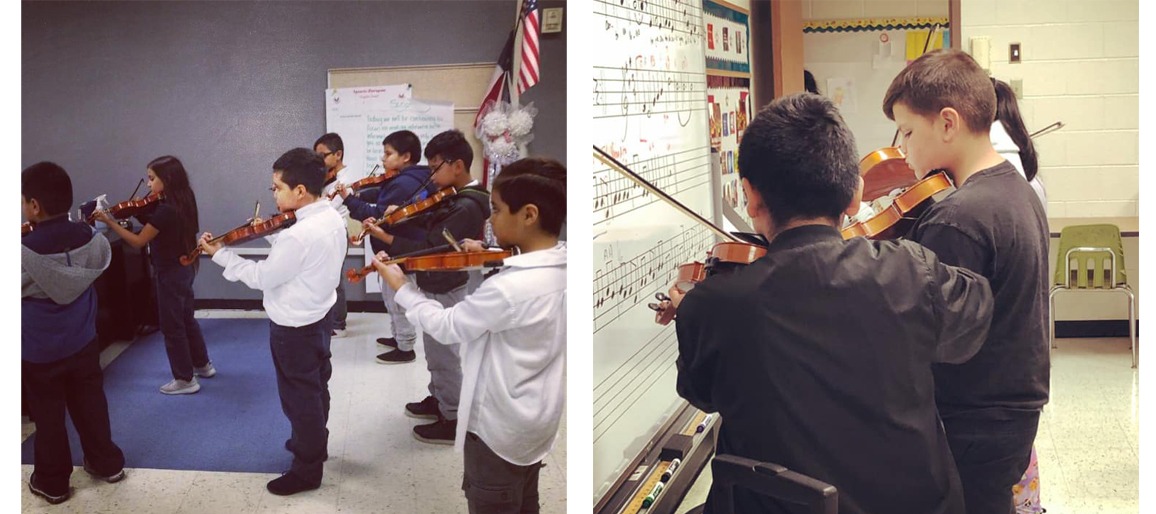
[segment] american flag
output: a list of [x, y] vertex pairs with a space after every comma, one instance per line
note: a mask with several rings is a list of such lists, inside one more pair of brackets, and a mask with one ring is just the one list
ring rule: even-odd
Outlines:
[[518, 92], [521, 94], [536, 84], [539, 79], [539, 38], [540, 21], [536, 0], [524, 0], [521, 15], [524, 19], [522, 25], [522, 33], [523, 37], [522, 46], [521, 64], [519, 73]]

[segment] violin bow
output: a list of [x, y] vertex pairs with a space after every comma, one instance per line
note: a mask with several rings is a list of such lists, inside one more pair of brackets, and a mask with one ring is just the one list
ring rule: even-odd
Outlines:
[[463, 252], [463, 249], [457, 240], [448, 229], [448, 227], [443, 227], [442, 235], [444, 239], [448, 241], [449, 245], [457, 252]]
[[745, 243], [743, 240], [723, 230], [689, 208], [679, 202], [621, 163], [594, 144], [594, 156], [613, 169], [621, 173], [651, 193], [662, 199], [681, 212], [702, 224], [723, 238], [734, 242]]
[[142, 178], [138, 183], [136, 187], [132, 193], [131, 193], [129, 198], [130, 200], [134, 198], [135, 198], [136, 194], [141, 186], [145, 181], [146, 180]]
[[1033, 139], [1037, 137], [1049, 134], [1063, 128], [1066, 125], [1061, 121], [1056, 121], [1048, 126], [1033, 133], [1028, 136]]

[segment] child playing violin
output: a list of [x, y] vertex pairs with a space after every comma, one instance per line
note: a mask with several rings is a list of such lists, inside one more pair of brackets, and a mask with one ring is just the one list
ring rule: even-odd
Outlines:
[[1049, 398], [1049, 354], [1047, 336], [1049, 229], [1042, 204], [1025, 178], [992, 146], [989, 132], [996, 117], [997, 95], [991, 79], [969, 55], [957, 50], [938, 50], [922, 55], [896, 76], [885, 95], [882, 111], [898, 125], [907, 162], [918, 176], [943, 168], [955, 182], [956, 190], [923, 213], [907, 237], [935, 252], [943, 261], [986, 276], [994, 295], [995, 309], [990, 332], [978, 354], [966, 362], [940, 364], [934, 368], [936, 401], [961, 479], [968, 513], [1012, 513], [1013, 489], [1028, 466], [1042, 408]]
[[95, 219], [103, 222], [133, 248], [149, 247], [153, 267], [156, 271], [156, 286], [158, 317], [173, 380], [160, 387], [160, 392], [170, 395], [195, 393], [202, 388], [196, 378], [211, 378], [217, 373], [209, 358], [205, 341], [194, 313], [194, 299], [193, 284], [197, 270], [197, 260], [190, 266], [182, 266], [178, 260], [197, 246], [196, 238], [199, 231], [197, 202], [186, 171], [181, 161], [172, 156], [162, 156], [150, 162], [146, 169], [149, 188], [152, 194], [163, 194], [164, 198], [150, 213], [136, 215], [144, 226], [137, 234], [119, 225], [108, 212], [101, 210], [94, 212]]
[[[992, 316], [992, 297], [986, 281], [977, 273], [940, 264], [934, 254], [909, 241], [844, 240], [837, 228], [841, 214], [856, 212], [864, 184], [857, 171], [854, 140], [834, 105], [823, 96], [803, 93], [776, 99], [760, 112], [746, 130], [739, 152], [741, 184], [755, 229], [769, 241], [765, 255], [744, 268], [706, 279], [685, 294], [673, 286], [669, 293], [677, 309], [676, 330], [679, 344], [677, 393], [699, 409], [722, 415], [716, 452], [777, 464], [837, 487], [840, 513], [963, 513], [963, 495], [935, 406], [932, 363], [965, 361], [979, 350]], [[782, 512], [783, 505], [743, 490], [733, 491], [734, 513]], [[717, 488], [708, 496], [706, 512], [721, 510]]]
[[332, 373], [330, 349], [332, 318], [329, 313], [336, 300], [336, 285], [347, 249], [347, 227], [340, 215], [321, 195], [325, 172], [321, 157], [310, 149], [298, 148], [286, 152], [273, 165], [272, 190], [279, 211], [295, 213], [296, 222], [274, 238], [267, 258], [262, 261], [247, 260], [230, 249], [210, 242], [212, 235], [206, 232], [200, 239], [201, 248], [224, 268], [224, 278], [263, 291], [263, 305], [270, 319], [270, 344], [282, 408], [292, 427], [291, 437], [284, 445], [294, 456], [290, 470], [267, 484], [267, 489], [275, 495], [289, 495], [320, 487], [327, 452], [329, 399], [328, 382]]
[[[503, 168], [493, 185], [491, 225], [499, 246], [521, 250], [521, 254], [504, 259], [504, 267], [456, 305], [443, 306], [409, 282], [397, 265], [382, 264], [389, 256], [379, 253], [376, 268], [416, 326], [439, 341], [460, 343], [462, 356], [462, 402], [456, 432], [456, 447], [464, 452], [464, 490], [471, 513], [538, 512], [538, 477], [541, 461], [554, 445], [564, 401], [564, 368], [566, 333], [566, 244], [558, 240], [566, 211], [565, 168], [556, 161], [545, 159], [522, 159]], [[482, 251], [480, 242], [466, 241], [465, 250]]]
[[[339, 134], [331, 132], [319, 137], [314, 143], [313, 149], [323, 158], [326, 169], [326, 178], [322, 192], [327, 197], [333, 196], [331, 203], [343, 219], [349, 215], [349, 210], [344, 204], [343, 199], [335, 194], [338, 184], [351, 184], [362, 178], [365, 173], [345, 165], [344, 160], [344, 146], [343, 141]], [[334, 323], [333, 332], [333, 337], [344, 337], [346, 328], [348, 311], [344, 285], [344, 281], [339, 278], [336, 292], [337, 300], [333, 308]]]
[[[337, 182], [335, 191], [343, 198], [351, 218], [360, 221], [375, 221], [383, 216], [388, 208], [407, 204], [416, 199], [421, 199], [434, 190], [431, 184], [429, 167], [416, 163], [421, 159], [422, 149], [418, 136], [410, 131], [404, 130], [391, 133], [384, 138], [382, 163], [386, 174], [397, 173], [396, 177], [387, 181], [379, 188], [375, 202], [366, 202], [350, 191], [345, 183]], [[383, 301], [392, 323], [392, 337], [376, 339], [381, 346], [397, 348], [397, 351], [388, 351], [377, 356], [377, 362], [384, 364], [398, 364], [415, 361], [413, 348], [416, 338], [416, 331], [393, 300], [394, 291], [382, 286], [381, 291]], [[397, 235], [414, 239], [424, 239], [425, 232], [417, 225], [398, 226], [394, 230]], [[370, 244], [373, 252], [383, 251], [395, 253], [387, 242], [379, 238], [372, 238]]]
[[[372, 224], [374, 220], [366, 219], [365, 225], [373, 237], [387, 243], [394, 254], [406, 254], [444, 245], [443, 231], [447, 230], [457, 238], [482, 238], [485, 220], [490, 214], [490, 194], [468, 173], [474, 154], [464, 135], [458, 129], [440, 133], [429, 141], [424, 154], [432, 169], [431, 181], [439, 189], [454, 187], [457, 192], [426, 211], [397, 225], [383, 229]], [[446, 341], [427, 332], [425, 339], [427, 366], [430, 372], [429, 395], [421, 401], [405, 404], [406, 413], [411, 417], [433, 419], [433, 423], [414, 427], [414, 436], [421, 441], [438, 444], [453, 444], [462, 380], [458, 341]], [[469, 275], [464, 271], [450, 272], [419, 272], [415, 274], [417, 287], [447, 308], [459, 303], [468, 293]], [[411, 225], [417, 226], [423, 236], [415, 238], [403, 234], [400, 229]], [[412, 350], [406, 352], [400, 349], [387, 355], [399, 354], [396, 360], [415, 359]], [[386, 215], [395, 209], [386, 209]]]

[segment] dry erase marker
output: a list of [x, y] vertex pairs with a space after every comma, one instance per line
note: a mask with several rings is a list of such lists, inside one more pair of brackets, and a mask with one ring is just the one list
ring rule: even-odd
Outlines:
[[653, 489], [643, 501], [642, 506], [643, 508], [647, 508], [651, 506], [656, 500], [657, 496], [660, 494], [664, 487], [663, 482], [658, 482], [660, 483], [656, 483]]
[[662, 475], [660, 481], [664, 483], [668, 481], [673, 475], [679, 467], [681, 460], [675, 457], [667, 468]]
[[707, 414], [703, 420], [696, 428], [695, 432], [700, 433], [704, 431], [707, 427], [711, 420], [714, 414]]

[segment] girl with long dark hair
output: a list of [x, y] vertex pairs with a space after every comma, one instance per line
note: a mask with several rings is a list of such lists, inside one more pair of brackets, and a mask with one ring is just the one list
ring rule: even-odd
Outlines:
[[161, 386], [160, 391], [165, 394], [193, 394], [201, 389], [196, 377], [208, 378], [214, 376], [216, 372], [208, 356], [206, 345], [194, 313], [193, 283], [197, 268], [196, 262], [189, 266], [181, 266], [179, 258], [196, 248], [199, 229], [197, 202], [189, 182], [188, 175], [181, 161], [172, 156], [162, 156], [150, 162], [147, 167], [148, 183], [152, 193], [163, 193], [164, 199], [150, 212], [136, 216], [143, 226], [138, 234], [118, 225], [104, 210], [97, 213], [97, 218], [105, 223], [134, 249], [149, 246], [152, 264], [156, 272], [156, 286], [159, 324], [164, 338], [173, 380]]
[[994, 148], [1024, 176], [1038, 196], [1046, 213], [1047, 203], [1045, 190], [1038, 176], [1038, 156], [1020, 113], [1014, 91], [1007, 83], [993, 78], [992, 80], [996, 94], [996, 119], [991, 128], [990, 136]]

